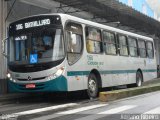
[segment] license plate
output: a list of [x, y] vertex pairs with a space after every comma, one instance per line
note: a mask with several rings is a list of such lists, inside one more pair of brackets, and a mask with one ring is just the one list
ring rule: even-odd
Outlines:
[[36, 87], [35, 84], [28, 84], [27, 83], [26, 88], [35, 88]]

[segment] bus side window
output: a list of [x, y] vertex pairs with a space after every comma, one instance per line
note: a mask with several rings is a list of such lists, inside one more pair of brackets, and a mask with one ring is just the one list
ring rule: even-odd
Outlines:
[[86, 42], [87, 52], [89, 53], [98, 54], [103, 52], [102, 42], [101, 31], [101, 30], [94, 28], [90, 27], [86, 27], [85, 31], [86, 29]]
[[71, 65], [78, 61], [82, 53], [83, 45], [83, 37], [82, 26], [78, 24], [74, 23], [68, 23], [66, 27], [66, 32], [67, 48], [67, 55], [68, 63]]
[[154, 54], [153, 43], [151, 42], [146, 42], [147, 52], [148, 58], [154, 58]]
[[124, 56], [128, 56], [129, 54], [128, 50], [127, 37], [123, 35], [120, 35], [119, 33], [118, 38], [119, 48], [120, 50], [119, 51], [120, 55]]
[[138, 52], [137, 39], [136, 38], [128, 37], [128, 41], [129, 45], [130, 56], [134, 57], [138, 57]]
[[110, 32], [104, 31], [103, 33], [103, 37], [105, 46], [105, 50], [106, 54], [110, 54], [115, 55], [117, 54], [116, 45], [116, 41], [115, 34]]
[[146, 48], [145, 41], [143, 40], [139, 40], [138, 43], [139, 53], [140, 57], [145, 58], [146, 58], [147, 54], [146, 52]]

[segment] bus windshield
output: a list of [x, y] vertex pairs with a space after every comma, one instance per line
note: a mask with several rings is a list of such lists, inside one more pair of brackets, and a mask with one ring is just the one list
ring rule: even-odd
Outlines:
[[30, 32], [23, 32], [15, 34], [14, 35], [10, 37], [9, 44], [10, 48], [9, 53], [10, 58], [9, 60], [10, 64], [20, 64], [18, 65], [27, 64], [45, 63], [50, 62], [60, 60], [64, 58], [64, 47], [62, 37], [62, 29], [47, 27], [43, 27], [41, 28], [35, 29]]

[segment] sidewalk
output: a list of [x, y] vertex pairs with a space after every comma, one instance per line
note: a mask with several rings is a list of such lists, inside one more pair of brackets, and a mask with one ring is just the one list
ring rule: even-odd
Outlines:
[[138, 95], [147, 93], [156, 91], [160, 91], [160, 78], [157, 78], [146, 82], [144, 82], [142, 87], [136, 87], [125, 89], [121, 89], [112, 91], [100, 92], [99, 96], [99, 100], [103, 102], [113, 101], [119, 99], [129, 97]]
[[143, 86], [151, 85], [152, 84], [156, 84], [160, 83], [160, 78], [156, 78], [152, 80], [150, 80], [148, 81], [143, 83]]

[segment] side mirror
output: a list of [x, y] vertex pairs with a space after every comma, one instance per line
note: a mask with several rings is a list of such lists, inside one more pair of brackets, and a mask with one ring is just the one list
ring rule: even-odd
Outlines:
[[3, 40], [2, 41], [2, 55], [6, 57], [8, 57], [6, 47], [7, 49], [7, 44], [6, 46], [8, 38], [7, 38]]

